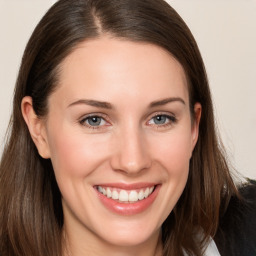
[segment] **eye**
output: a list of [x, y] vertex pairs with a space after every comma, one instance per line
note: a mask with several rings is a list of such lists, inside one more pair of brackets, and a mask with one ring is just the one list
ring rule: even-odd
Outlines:
[[85, 118], [80, 121], [81, 124], [89, 127], [90, 128], [98, 128], [98, 127], [106, 125], [108, 123], [103, 119], [105, 118], [96, 115], [94, 116], [90, 116]]
[[176, 122], [176, 118], [173, 116], [162, 114], [158, 114], [160, 115], [156, 115], [149, 120], [148, 124], [152, 125], [156, 125], [161, 126], [171, 124]]
[[159, 115], [154, 117], [150, 120], [152, 124], [152, 122], [155, 124], [165, 124], [166, 122], [167, 121], [168, 121], [167, 117], [163, 115]]

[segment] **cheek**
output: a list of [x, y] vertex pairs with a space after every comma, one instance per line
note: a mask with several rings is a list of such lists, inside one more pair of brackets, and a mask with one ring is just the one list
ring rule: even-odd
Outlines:
[[157, 159], [161, 159], [159, 161], [163, 164], [170, 174], [179, 174], [183, 172], [184, 171], [188, 171], [190, 158], [191, 156], [191, 137], [189, 132], [181, 132], [179, 133], [174, 133], [162, 139], [162, 142], [158, 141], [158, 147], [156, 147], [155, 154]]
[[54, 132], [50, 138], [50, 144], [51, 158], [53, 166], [56, 176], [61, 174], [62, 176], [65, 175], [71, 176], [79, 178], [80, 177], [89, 175], [105, 158], [106, 154], [108, 151], [104, 142], [104, 138], [102, 138], [91, 136], [87, 136], [80, 133], [76, 133], [73, 131], [68, 131], [63, 130], [63, 131]]
[[[158, 147], [155, 147], [154, 155], [157, 162], [160, 170], [159, 173], [163, 179], [161, 199], [157, 204], [157, 208], [161, 214], [161, 224], [168, 216], [175, 206], [181, 195], [186, 185], [189, 172], [189, 165], [191, 152], [190, 145], [191, 141], [191, 137], [189, 131], [185, 132], [184, 131], [180, 132], [176, 131], [166, 135], [158, 139]], [[153, 141], [156, 142], [157, 140]]]

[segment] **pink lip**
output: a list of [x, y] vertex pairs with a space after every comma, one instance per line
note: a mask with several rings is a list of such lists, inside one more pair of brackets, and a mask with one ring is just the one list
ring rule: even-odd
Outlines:
[[153, 203], [156, 198], [161, 186], [161, 185], [149, 183], [140, 183], [128, 185], [129, 184], [112, 183], [110, 184], [103, 184], [99, 186], [106, 187], [113, 187], [128, 190], [133, 190], [148, 187], [155, 186], [155, 188], [152, 194], [151, 194], [146, 198], [140, 201], [138, 201], [134, 203], [121, 203], [105, 196], [98, 191], [96, 187], [95, 186], [95, 190], [97, 193], [98, 197], [104, 206], [108, 209], [115, 213], [122, 215], [131, 215], [138, 214], [144, 211], [150, 207]]
[[107, 187], [120, 188], [118, 189], [130, 190], [143, 189], [141, 188], [151, 187], [157, 185], [154, 183], [144, 183], [146, 182], [142, 183], [143, 182], [139, 183], [130, 184], [120, 183], [111, 183], [97, 184], [98, 186]]

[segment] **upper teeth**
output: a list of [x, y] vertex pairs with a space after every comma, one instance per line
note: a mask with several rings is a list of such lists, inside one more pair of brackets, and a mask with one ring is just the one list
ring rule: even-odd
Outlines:
[[126, 191], [128, 190], [122, 190], [114, 188], [97, 186], [97, 190], [102, 194], [106, 196], [115, 200], [118, 200], [122, 202], [136, 202], [139, 200], [143, 200], [143, 199], [148, 197], [153, 191], [154, 190], [154, 186], [138, 190], [132, 190]]

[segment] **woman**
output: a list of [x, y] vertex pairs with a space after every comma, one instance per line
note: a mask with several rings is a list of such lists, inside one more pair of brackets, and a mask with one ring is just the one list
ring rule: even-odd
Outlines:
[[[215, 132], [213, 111], [206, 73], [196, 42], [184, 22], [168, 4], [161, 0], [60, 0], [50, 9], [37, 26], [25, 50], [16, 86], [10, 136], [1, 161], [0, 244], [1, 255], [147, 255], [200, 255], [213, 253], [217, 255], [239, 255], [244, 252], [255, 253], [254, 231], [249, 224], [245, 234], [241, 228], [241, 236], [251, 233], [251, 241], [232, 235], [235, 228], [254, 220], [255, 206], [245, 202], [231, 178], [226, 159]], [[255, 186], [249, 185], [242, 189], [245, 193], [255, 194]], [[244, 242], [238, 252], [237, 240]]]

